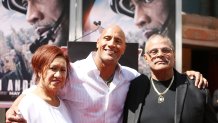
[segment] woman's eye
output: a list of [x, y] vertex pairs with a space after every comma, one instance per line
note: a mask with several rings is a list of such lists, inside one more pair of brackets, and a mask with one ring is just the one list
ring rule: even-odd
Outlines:
[[50, 67], [49, 69], [56, 72], [58, 69], [55, 67]]

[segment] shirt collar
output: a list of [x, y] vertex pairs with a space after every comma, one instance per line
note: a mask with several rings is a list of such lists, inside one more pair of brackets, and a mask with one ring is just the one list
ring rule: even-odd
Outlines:
[[[96, 76], [97, 74], [99, 79], [100, 72], [97, 67], [94, 60], [93, 56], [94, 56], [95, 51], [92, 51], [88, 56], [86, 59], [90, 61], [90, 67], [89, 68], [91, 71], [92, 69]], [[120, 80], [121, 78], [122, 73], [121, 75], [122, 72], [122, 66], [118, 63], [117, 67], [116, 68], [115, 72], [118, 72], [118, 76]]]

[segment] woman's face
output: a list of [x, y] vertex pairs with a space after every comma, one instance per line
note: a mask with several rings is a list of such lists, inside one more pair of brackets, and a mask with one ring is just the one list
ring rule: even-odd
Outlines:
[[39, 82], [40, 86], [41, 86], [48, 90], [53, 91], [57, 91], [64, 86], [66, 79], [68, 70], [67, 72], [67, 65], [66, 60], [62, 57], [56, 57], [48, 67], [48, 68], [43, 71], [43, 73], [40, 73], [40, 80]]

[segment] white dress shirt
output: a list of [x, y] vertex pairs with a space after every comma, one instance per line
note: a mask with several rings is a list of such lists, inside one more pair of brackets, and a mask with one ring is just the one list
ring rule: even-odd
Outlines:
[[100, 76], [100, 73], [95, 64], [91, 52], [90, 55], [85, 59], [76, 62], [70, 65], [73, 67], [72, 73], [70, 76], [70, 80], [62, 90], [59, 97], [63, 99], [70, 110], [71, 114], [70, 114], [72, 118], [74, 123], [121, 123], [123, 116], [123, 109], [130, 82], [133, 79], [140, 75], [137, 71], [131, 68], [119, 65], [116, 70], [113, 80], [109, 87], [107, 85], [104, 81]]

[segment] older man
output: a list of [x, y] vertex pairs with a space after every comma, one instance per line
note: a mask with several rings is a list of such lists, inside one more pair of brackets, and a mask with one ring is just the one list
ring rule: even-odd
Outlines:
[[186, 75], [178, 73], [174, 68], [175, 62], [175, 55], [173, 43], [169, 37], [158, 34], [153, 34], [148, 40], [145, 47], [145, 52], [144, 57], [150, 67], [151, 71], [151, 77], [149, 78], [146, 76], [141, 75], [141, 76], [132, 81], [130, 87], [125, 104], [124, 113], [124, 123], [187, 123], [218, 123], [212, 104], [209, 93], [207, 89], [200, 89], [194, 86], [193, 80], [190, 80]]

